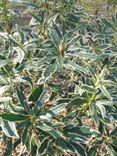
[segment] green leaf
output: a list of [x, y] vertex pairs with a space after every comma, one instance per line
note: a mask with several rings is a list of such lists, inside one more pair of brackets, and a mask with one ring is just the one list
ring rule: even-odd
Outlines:
[[64, 153], [68, 150], [67, 144], [68, 144], [65, 140], [61, 139], [57, 139], [56, 142], [57, 145], [61, 148]]
[[48, 148], [49, 138], [48, 138], [44, 139], [44, 140], [41, 144], [38, 150], [39, 155], [43, 155], [47, 150]]
[[35, 115], [38, 115], [38, 113], [42, 106], [44, 105], [45, 101], [46, 94], [46, 90], [44, 91], [43, 91], [36, 103], [34, 109]]
[[59, 66], [59, 68], [63, 70], [64, 60], [63, 56], [59, 56], [57, 59], [57, 62]]
[[12, 112], [11, 113], [16, 114], [20, 115], [18, 114], [25, 116], [26, 116], [26, 113], [23, 107], [19, 106], [16, 106], [15, 104], [11, 104], [10, 103], [9, 108]]
[[49, 79], [56, 70], [57, 67], [56, 64], [51, 64], [47, 66], [45, 70], [44, 70], [42, 74], [42, 78], [44, 81], [45, 82]]
[[[113, 149], [112, 153], [116, 154], [114, 155], [116, 156], [117, 154], [117, 144], [110, 143], [111, 148]], [[113, 152], [113, 151], [114, 151], [115, 152]]]
[[[21, 3], [29, 7], [31, 7], [37, 9], [39, 9], [38, 5], [37, 5], [33, 3], [28, 3], [30, 2], [26, 1], [25, 2], [21, 0], [17, 0], [21, 2], [23, 2]], [[15, 0], [15, 1], [16, 1], [16, 0]]]
[[12, 121], [10, 122], [19, 121], [26, 120], [30, 117], [26, 116], [24, 116], [19, 114], [9, 113], [2, 113], [1, 115], [0, 113], [0, 117], [5, 120]]
[[69, 103], [67, 104], [72, 106], [73, 105], [80, 106], [86, 103], [87, 103], [87, 99], [82, 99], [78, 98], [80, 99], [74, 99], [69, 102]]
[[32, 138], [31, 143], [31, 153], [30, 151], [31, 156], [36, 156], [37, 154], [37, 146], [35, 142], [34, 138]]
[[6, 146], [7, 144], [4, 154], [4, 156], [8, 156], [12, 155], [13, 149], [14, 148], [13, 143], [13, 139], [11, 138], [7, 138], [6, 141]]
[[31, 133], [27, 133], [25, 144], [25, 145], [27, 149], [27, 151], [30, 151], [31, 149], [31, 142], [32, 136], [29, 134]]
[[69, 41], [71, 42], [68, 42], [68, 45], [67, 43], [68, 47], [72, 46], [77, 43], [79, 43], [77, 42], [81, 39], [81, 35], [77, 35], [79, 36], [75, 36], [72, 40]]
[[56, 130], [53, 128], [49, 126], [44, 123], [36, 123], [37, 128], [38, 128], [45, 132], [49, 134], [54, 138], [57, 139], [58, 138], [62, 138], [62, 133], [60, 131]]
[[79, 144], [74, 142], [70, 142], [70, 143], [74, 148], [77, 154], [79, 154], [81, 156], [87, 156], [87, 154], [84, 147], [83, 146]]
[[30, 108], [27, 102], [24, 94], [23, 91], [23, 90], [21, 86], [17, 89], [17, 93], [20, 103], [24, 109], [28, 114], [31, 112]]
[[46, 63], [51, 61], [52, 60], [56, 58], [56, 56], [52, 55], [46, 55], [45, 57], [38, 61], [38, 65], [40, 66]]
[[57, 30], [52, 30], [51, 28], [51, 31], [50, 36], [53, 43], [56, 48], [58, 49], [58, 48], [60, 44], [60, 39], [56, 31]]
[[53, 28], [56, 32], [60, 39], [61, 37], [62, 39], [62, 35], [57, 25], [55, 24], [57, 23], [52, 22], [52, 26]]
[[29, 122], [27, 122], [22, 133], [22, 144], [25, 145], [27, 141], [28, 137], [29, 129], [31, 125], [31, 123]]
[[67, 151], [74, 153], [76, 153], [75, 149], [72, 145], [72, 143], [71, 145], [69, 141], [67, 144]]
[[20, 46], [20, 43], [16, 41], [17, 40], [10, 35], [8, 37], [8, 38], [11, 42], [18, 46]]
[[40, 96], [43, 90], [43, 85], [39, 85], [39, 86], [33, 89], [28, 99], [28, 101], [31, 101], [36, 102]]
[[108, 27], [113, 28], [113, 24], [108, 20], [104, 18], [101, 19], [104, 24]]
[[24, 81], [28, 82], [31, 86], [32, 87], [33, 86], [32, 79], [29, 77], [23, 76], [25, 77], [21, 77]]
[[74, 127], [70, 127], [64, 130], [69, 133], [73, 133], [78, 134], [82, 136], [82, 135], [87, 136], [87, 135], [96, 136], [96, 137], [101, 135], [100, 134], [98, 131], [87, 126], [76, 126]]
[[19, 136], [16, 129], [15, 124], [15, 123], [9, 121], [3, 120], [1, 120], [1, 127], [6, 136], [11, 137], [19, 138]]
[[92, 146], [88, 152], [88, 156], [97, 156], [97, 151], [99, 146], [93, 146], [93, 148]]
[[56, 156], [56, 150], [54, 146], [53, 145], [55, 141], [53, 140], [55, 139], [51, 139], [50, 141], [49, 139], [49, 143], [48, 150], [47, 151], [49, 156], [52, 156], [50, 155], [55, 156]]
[[51, 88], [53, 92], [59, 95], [62, 95], [63, 94], [62, 89], [60, 86], [53, 83], [48, 83], [49, 87]]
[[117, 135], [117, 127], [116, 127], [111, 131], [110, 135]]
[[75, 142], [83, 143], [87, 140], [87, 136], [86, 138], [84, 134], [84, 136], [74, 133], [70, 132], [72, 133], [67, 133], [67, 137], [71, 138], [69, 139]]
[[110, 48], [111, 47], [113, 46], [110, 44], [102, 44], [96, 47], [97, 48], [101, 50], [105, 50]]
[[94, 135], [95, 136], [99, 136], [100, 134], [98, 131], [87, 126], [80, 126], [79, 129], [82, 133], [87, 134]]
[[82, 87], [82, 89], [90, 93], [96, 93], [98, 91], [92, 86], [88, 86], [90, 85], [83, 84]]
[[54, 116], [55, 116], [64, 111], [66, 107], [68, 104], [69, 103], [63, 103], [58, 105], [57, 105], [49, 109], [46, 115], [47, 118], [51, 119], [53, 115]]

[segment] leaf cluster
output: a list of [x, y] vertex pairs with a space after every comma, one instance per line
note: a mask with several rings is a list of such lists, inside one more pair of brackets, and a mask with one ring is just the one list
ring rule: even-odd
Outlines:
[[[93, 21], [87, 20], [87, 14], [83, 12], [83, 9], [76, 0], [55, 0], [35, 1], [31, 2], [17, 1], [17, 2], [28, 8], [33, 10], [29, 12], [30, 20], [28, 26], [24, 28], [14, 23], [12, 13], [22, 19], [22, 12], [11, 9], [9, 4], [17, 3], [12, 0], [0, 3], [4, 6], [1, 12], [2, 17], [0, 21], [0, 101], [0, 127], [2, 142], [5, 146], [4, 156], [8, 156], [17, 153], [21, 156], [26, 155], [35, 156], [39, 155], [54, 156], [66, 154], [71, 155], [89, 156], [110, 155], [117, 156], [117, 44], [116, 40], [117, 34], [117, 13], [110, 19], [96, 17]], [[16, 152], [18, 147], [21, 148], [20, 153]]]

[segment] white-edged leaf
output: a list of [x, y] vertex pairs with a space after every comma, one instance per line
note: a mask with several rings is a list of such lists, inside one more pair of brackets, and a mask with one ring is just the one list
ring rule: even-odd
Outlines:
[[100, 86], [100, 89], [107, 98], [111, 101], [112, 101], [112, 98], [110, 94], [107, 90], [105, 86]]
[[4, 77], [0, 75], [0, 83], [4, 84], [5, 85], [9, 84], [10, 83], [9, 78]]
[[61, 104], [60, 104], [54, 107], [50, 108], [46, 114], [46, 118], [49, 120], [51, 120], [52, 116], [58, 115], [60, 113], [66, 110], [65, 107], [69, 104], [67, 103], [63, 103]]
[[102, 105], [100, 103], [96, 103], [96, 104], [99, 109], [101, 113], [103, 118], [106, 117], [106, 108]]
[[[69, 53], [66, 55], [73, 57], [77, 57], [85, 59], [91, 59], [95, 60], [100, 58], [101, 57], [96, 54], [87, 52], [75, 52], [73, 53]], [[71, 50], [72, 50], [72, 49], [71, 48]]]
[[56, 57], [53, 55], [46, 55], [45, 57], [38, 61], [38, 65], [40, 66], [50, 61]]
[[52, 127], [49, 126], [44, 123], [39, 123], [39, 121], [36, 125], [38, 128], [45, 132], [49, 134], [56, 139], [59, 138], [63, 137], [61, 132], [57, 130], [56, 130]]
[[4, 67], [7, 63], [9, 61], [5, 60], [0, 60], [0, 68]]
[[38, 80], [37, 84], [39, 84], [47, 81], [52, 75], [56, 70], [57, 67], [56, 64], [51, 64], [49, 65], [45, 68], [45, 69], [42, 74], [42, 78]]
[[73, 147], [74, 147], [76, 154], [80, 156], [87, 156], [86, 150], [85, 149], [81, 144], [73, 142], [72, 140], [70, 143], [72, 146]]
[[82, 72], [86, 74], [87, 73], [89, 72], [83, 67], [79, 65], [74, 62], [67, 60], [66, 61], [65, 59], [64, 64], [65, 67], [73, 70]]
[[15, 60], [16, 63], [22, 63], [23, 60], [25, 55], [24, 51], [20, 48], [18, 47], [13, 47], [13, 48], [18, 54]]
[[0, 88], [0, 97], [8, 88], [8, 86], [3, 86], [1, 87]]
[[24, 109], [29, 115], [31, 111], [31, 110], [28, 103], [27, 104], [27, 100], [23, 91], [23, 89], [21, 85], [18, 89], [17, 87], [17, 93], [20, 103]]
[[73, 46], [75, 44], [81, 39], [81, 35], [77, 35], [79, 36], [76, 36], [71, 40], [70, 41], [68, 44], [68, 47]]
[[41, 94], [35, 105], [34, 109], [35, 115], [37, 115], [39, 110], [40, 110], [43, 105], [44, 105], [46, 96], [46, 90], [44, 90]]
[[103, 100], [98, 100], [100, 101], [96, 101], [96, 105], [97, 103], [101, 105], [104, 105], [107, 106], [105, 105], [110, 106], [114, 105], [114, 102], [113, 101]]
[[10, 97], [0, 97], [0, 102], [8, 102], [12, 100], [12, 98]]
[[47, 150], [49, 145], [49, 141], [48, 137], [46, 138], [45, 138], [43, 142], [41, 144], [38, 150], [39, 155], [44, 155], [46, 151]]
[[17, 132], [16, 127], [14, 122], [12, 122], [4, 120], [1, 119], [1, 127], [6, 136], [11, 137], [19, 138], [19, 136]]
[[8, 39], [8, 34], [5, 32], [0, 32], [0, 37], [5, 37], [3, 38]]
[[96, 47], [99, 48], [101, 50], [105, 50], [113, 46], [110, 44], [102, 44]]

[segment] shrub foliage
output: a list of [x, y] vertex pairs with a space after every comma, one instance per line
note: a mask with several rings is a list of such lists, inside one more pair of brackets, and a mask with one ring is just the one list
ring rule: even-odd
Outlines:
[[[117, 155], [117, 46], [116, 42], [117, 32], [117, 15], [113, 15], [111, 19], [102, 18], [98, 17], [90, 21], [87, 14], [83, 10], [82, 6], [75, 0], [43, 0], [30, 2], [18, 1], [17, 2], [32, 10], [26, 13], [30, 16], [29, 25], [24, 28], [14, 23], [14, 16], [21, 20], [23, 16], [21, 10], [12, 9], [11, 4], [12, 6], [17, 1], [9, 0], [1, 0], [1, 10], [0, 14], [1, 18], [0, 23], [0, 106], [0, 128], [1, 142], [5, 147], [3, 156], [7, 156], [18, 153], [21, 156], [29, 155], [32, 156], [42, 155], [49, 156], [57, 156], [64, 154], [86, 156]], [[20, 147], [20, 153], [18, 150]]]

